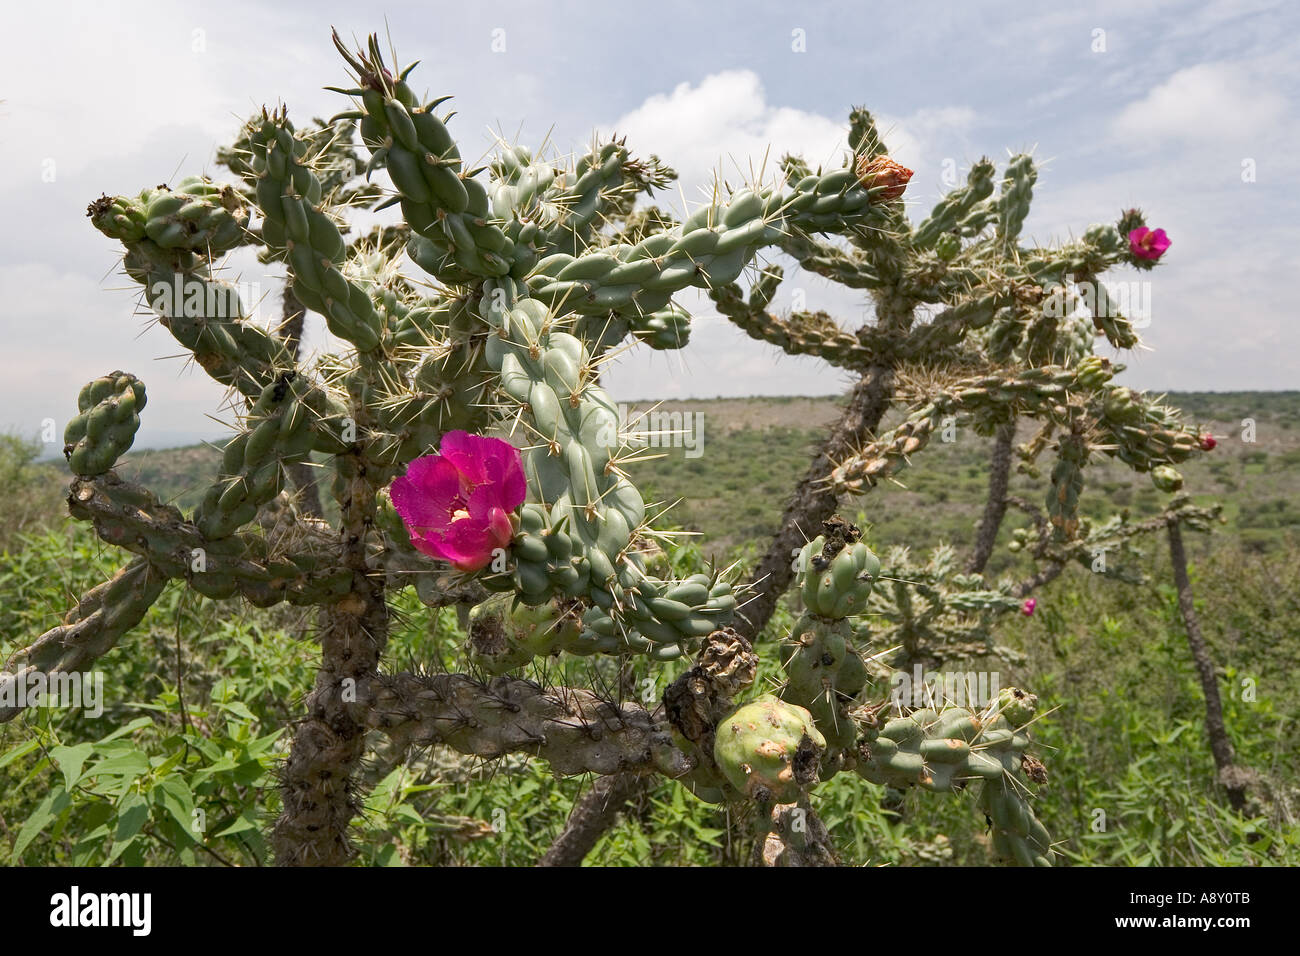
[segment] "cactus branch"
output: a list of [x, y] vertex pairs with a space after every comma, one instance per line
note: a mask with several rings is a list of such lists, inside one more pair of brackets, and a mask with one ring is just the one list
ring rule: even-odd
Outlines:
[[998, 426], [990, 461], [989, 492], [976, 537], [975, 549], [967, 564], [967, 573], [974, 574], [982, 573], [993, 551], [1001, 524], [1007, 509], [1006, 499], [1011, 457], [1011, 448], [1015, 433], [1015, 421]]
[[837, 498], [828, 481], [835, 463], [841, 460], [877, 429], [892, 400], [894, 372], [890, 367], [872, 366], [851, 392], [847, 406], [798, 484], [782, 515], [780, 527], [752, 576], [748, 586], [753, 597], [736, 613], [741, 623], [737, 629], [752, 641], [760, 633], [775, 609], [777, 601], [793, 579], [792, 559], [836, 509]]
[[174, 507], [160, 502], [152, 492], [109, 473], [94, 479], [74, 479], [68, 495], [70, 513], [75, 517], [92, 522], [100, 539], [140, 554], [159, 574], [187, 580], [194, 589], [207, 596], [222, 598], [238, 595], [261, 607], [284, 601], [300, 605], [320, 602], [345, 591], [346, 569], [341, 568], [320, 531], [305, 523], [292, 528], [293, 551], [278, 537], [269, 548], [266, 536], [242, 532], [217, 542], [205, 536]]
[[370, 728], [381, 730], [399, 745], [424, 746], [443, 743], [461, 753], [490, 759], [514, 752], [539, 756], [558, 774], [661, 773], [674, 778], [688, 774], [695, 762], [674, 745], [666, 721], [637, 704], [608, 702], [589, 690], [572, 688], [545, 688], [533, 682], [500, 676], [484, 682], [462, 674], [415, 675], [405, 674], [378, 675], [358, 687], [358, 704]]
[[[137, 557], [106, 581], [87, 592], [59, 625], [47, 631], [29, 645], [15, 652], [5, 665], [0, 681], [23, 680], [33, 673], [53, 674], [79, 671], [109, 651], [123, 635], [140, 622], [161, 593], [167, 577], [142, 557]], [[11, 720], [21, 712], [21, 707], [0, 706], [0, 722]]]
[[[277, 332], [285, 342], [286, 353], [291, 356], [295, 364], [299, 361], [306, 309], [294, 294], [291, 282], [286, 281], [282, 294], [282, 320]], [[298, 492], [299, 506], [302, 513], [310, 517], [320, 519], [324, 516], [317, 479], [316, 470], [307, 461], [295, 461], [286, 466]]]
[[786, 319], [766, 310], [770, 295], [780, 277], [780, 269], [773, 267], [767, 270], [746, 301], [735, 283], [720, 284], [710, 288], [709, 293], [719, 311], [753, 339], [774, 345], [791, 355], [814, 355], [829, 363], [861, 374], [877, 359], [875, 353], [863, 344], [859, 337], [843, 329], [826, 312], [793, 312]]
[[563, 830], [536, 864], [540, 867], [574, 867], [579, 866], [604, 833], [613, 827], [621, 810], [632, 800], [644, 792], [655, 778], [649, 775], [626, 772], [596, 779], [588, 790], [576, 801]]
[[1175, 515], [1168, 520], [1168, 541], [1179, 607], [1186, 628], [1188, 641], [1205, 699], [1205, 726], [1220, 783], [1224, 786], [1230, 804], [1235, 811], [1241, 812], [1245, 806], [1250, 773], [1235, 763], [1235, 752], [1224, 723], [1217, 675], [1196, 614], [1180, 522]]
[[389, 634], [384, 575], [371, 573], [367, 566], [367, 540], [374, 522], [376, 486], [364, 454], [342, 455], [339, 464], [345, 496], [341, 502], [342, 559], [352, 576], [350, 593], [322, 610], [321, 661], [314, 688], [307, 701], [307, 718], [296, 728], [288, 759], [281, 773], [281, 790], [284, 809], [271, 835], [277, 861], [283, 865], [343, 865], [352, 859], [355, 852], [349, 837], [350, 822], [359, 809], [354, 778], [364, 750], [365, 725], [348, 703], [357, 685], [374, 677]]

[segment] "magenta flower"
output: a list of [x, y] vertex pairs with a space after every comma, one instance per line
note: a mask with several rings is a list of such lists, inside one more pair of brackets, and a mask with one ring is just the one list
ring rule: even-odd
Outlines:
[[1028, 598], [1023, 602], [1022, 609], [1022, 613], [1026, 616], [1030, 616], [1034, 613], [1036, 606], [1036, 599], [1032, 598]]
[[1163, 229], [1151, 229], [1144, 226], [1131, 231], [1128, 236], [1131, 254], [1138, 258], [1146, 260], [1158, 260], [1171, 245], [1171, 241]]
[[519, 451], [511, 443], [499, 439], [455, 431], [444, 434], [438, 454], [425, 455], [410, 462], [404, 475], [394, 479], [390, 491], [392, 503], [407, 527], [412, 545], [424, 554], [449, 561], [455, 567], [464, 571], [477, 571], [490, 563], [495, 549], [509, 547], [514, 533], [510, 515], [526, 498], [526, 483]]

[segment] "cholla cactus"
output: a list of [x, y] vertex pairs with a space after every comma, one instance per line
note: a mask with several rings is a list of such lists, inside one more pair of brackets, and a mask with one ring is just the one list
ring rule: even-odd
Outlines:
[[[1078, 475], [1092, 453], [1114, 454], [1143, 471], [1165, 467], [1195, 450], [1195, 438], [1159, 406], [1118, 389], [1077, 323], [1043, 305], [1087, 286], [1096, 307], [1100, 272], [1135, 258], [1119, 228], [1100, 225], [1058, 249], [1019, 244], [1036, 172], [1030, 156], [1014, 157], [995, 196], [995, 167], [985, 159], [915, 227], [900, 202], [911, 173], [890, 160], [866, 110], [853, 111], [844, 165], [816, 171], [789, 157], [782, 180], [719, 191], [682, 221], [631, 205], [675, 176], [658, 159], [635, 160], [621, 140], [598, 144], [571, 168], [506, 144], [486, 168], [467, 169], [444, 116], [383, 61], [376, 39], [358, 53], [335, 41], [354, 77], [347, 111], [299, 132], [281, 108], [256, 115], [221, 160], [244, 181], [240, 188], [196, 178], [90, 204], [92, 225], [124, 246], [123, 266], [161, 322], [209, 375], [231, 389], [242, 420], [200, 505], [186, 515], [111, 470], [138, 428], [144, 385], [119, 371], [88, 385], [68, 434], [72, 513], [136, 557], [6, 667], [10, 674], [78, 668], [109, 651], [173, 579], [213, 598], [319, 607], [321, 666], [282, 773], [283, 811], [272, 838], [282, 864], [345, 864], [365, 732], [380, 729], [398, 746], [437, 743], [489, 759], [516, 752], [541, 756], [559, 773], [667, 775], [705, 799], [772, 803], [761, 858], [834, 858], [786, 843], [788, 812], [821, 778], [856, 767], [866, 779], [952, 790], [980, 780], [998, 848], [1015, 863], [1047, 862], [1047, 839], [1023, 803], [1025, 734], [976, 711], [906, 714], [882, 724], [849, 621], [882, 593], [879, 562], [851, 528], [836, 525], [807, 547], [801, 584], [807, 611], [782, 657], [789, 680], [780, 697], [734, 706], [753, 679], [753, 639], [796, 572], [789, 562], [844, 492], [864, 492], [921, 449], [944, 416], [968, 417], [981, 432], [1030, 415], [1059, 433], [1060, 478], [1052, 481], [1052, 524], [1064, 542], [1077, 532]], [[691, 318], [672, 297], [701, 288], [748, 334], [862, 374], [843, 420], [787, 510], [785, 527], [751, 582], [755, 601], [738, 616], [737, 590], [716, 572], [675, 582], [653, 573], [647, 505], [623, 468], [635, 453], [597, 376], [602, 355], [630, 336], [656, 349], [685, 345]], [[454, 432], [510, 434], [522, 448], [527, 500], [510, 514], [475, 515], [469, 485], [406, 507], [389, 486]], [[392, 593], [411, 586], [427, 606], [473, 606], [469, 660], [491, 675], [381, 673]], [[510, 674], [537, 657], [565, 653], [697, 659], [654, 710], [577, 688], [547, 688]], [[322, 318], [343, 348], [309, 366], [298, 357], [299, 328], [258, 326], [217, 268], [223, 255], [247, 243], [286, 269], [293, 300]], [[851, 334], [820, 313], [782, 318], [768, 311], [782, 274], [762, 258], [775, 252], [874, 298], [877, 321]], [[950, 640], [942, 614], [1001, 609], [1006, 595], [964, 580], [941, 592], [950, 562], [938, 556], [910, 587], [936, 604], [925, 625]], [[379, 200], [377, 187], [353, 181], [358, 130], [368, 175], [387, 173], [403, 224], [348, 242], [343, 210]], [[312, 459], [326, 462], [339, 517], [333, 528], [286, 494], [286, 473]], [[451, 564], [430, 557], [429, 536], [482, 519], [502, 546]], [[1096, 328], [1121, 349], [1137, 343], [1130, 322], [1107, 308], [1093, 308]], [[875, 437], [884, 412], [900, 401], [916, 407], [901, 426]], [[425, 274], [422, 283], [403, 275], [404, 255]], [[735, 283], [750, 267], [760, 270], [748, 293]]]
[[934, 667], [945, 661], [989, 654], [1014, 663], [1018, 658], [1017, 653], [995, 642], [997, 621], [1005, 614], [1021, 609], [1022, 603], [1010, 581], [986, 582], [982, 575], [962, 573], [958, 568], [956, 551], [950, 546], [941, 545], [933, 549], [924, 562], [914, 561], [907, 547], [897, 546], [888, 550], [884, 562], [883, 583], [865, 607], [855, 634], [861, 647], [873, 641], [891, 666], [909, 672], [918, 663]]

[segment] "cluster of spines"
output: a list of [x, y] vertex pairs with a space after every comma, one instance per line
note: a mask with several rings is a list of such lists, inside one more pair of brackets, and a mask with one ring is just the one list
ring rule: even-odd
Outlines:
[[854, 634], [857, 644], [898, 649], [887, 661], [904, 670], [921, 661], [936, 662], [992, 653], [1004, 659], [1016, 659], [1011, 650], [993, 644], [993, 623], [999, 616], [1020, 609], [1022, 602], [1009, 582], [988, 583], [982, 575], [961, 573], [954, 548], [941, 544], [930, 551], [924, 561], [915, 560], [906, 546], [893, 546], [883, 554], [881, 577], [884, 583], [875, 589], [857, 621]]

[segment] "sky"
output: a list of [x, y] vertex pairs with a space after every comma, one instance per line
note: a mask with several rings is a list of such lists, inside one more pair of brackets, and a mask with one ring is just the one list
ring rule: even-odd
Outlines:
[[[202, 173], [227, 177], [212, 157], [250, 112], [282, 102], [299, 124], [346, 108], [346, 99], [322, 87], [347, 84], [346, 71], [328, 36], [332, 24], [348, 39], [379, 31], [404, 61], [421, 60], [410, 80], [419, 92], [454, 95], [452, 130], [467, 157], [488, 156], [499, 137], [568, 154], [584, 150], [594, 135], [623, 134], [633, 154], [657, 154], [682, 175], [667, 204], [688, 207], [704, 198], [718, 175], [733, 184], [771, 168], [782, 153], [800, 153], [814, 165], [841, 163], [849, 108], [863, 104], [876, 115], [892, 157], [916, 171], [905, 199], [915, 222], [979, 159], [1031, 150], [1042, 166], [1024, 236], [1040, 242], [1071, 237], [1136, 205], [1174, 242], [1154, 273], [1118, 270], [1108, 279], [1149, 281], [1143, 351], [1126, 355], [1125, 384], [1158, 390], [1300, 389], [1300, 331], [1294, 293], [1300, 259], [1300, 6], [1286, 2], [941, 3], [918, 0], [905, 4], [610, 2], [444, 3], [96, 2], [7, 8], [9, 46], [0, 65], [0, 264], [0, 429], [60, 439], [82, 383], [121, 368], [145, 379], [150, 399], [137, 445], [157, 448], [223, 435], [222, 389], [185, 360], [178, 343], [140, 311], [138, 290], [118, 272], [119, 250], [84, 218], [88, 201]], [[706, 298], [686, 293], [679, 302], [694, 313], [691, 345], [677, 354], [631, 348], [604, 379], [617, 400], [837, 393], [847, 385], [844, 375], [813, 358], [794, 358], [747, 338], [717, 316]], [[862, 295], [801, 273], [786, 280], [773, 308], [790, 308], [795, 293], [852, 329], [871, 313]], [[229, 277], [274, 301], [282, 273], [248, 255], [231, 260]], [[318, 316], [308, 346], [329, 347]]]

